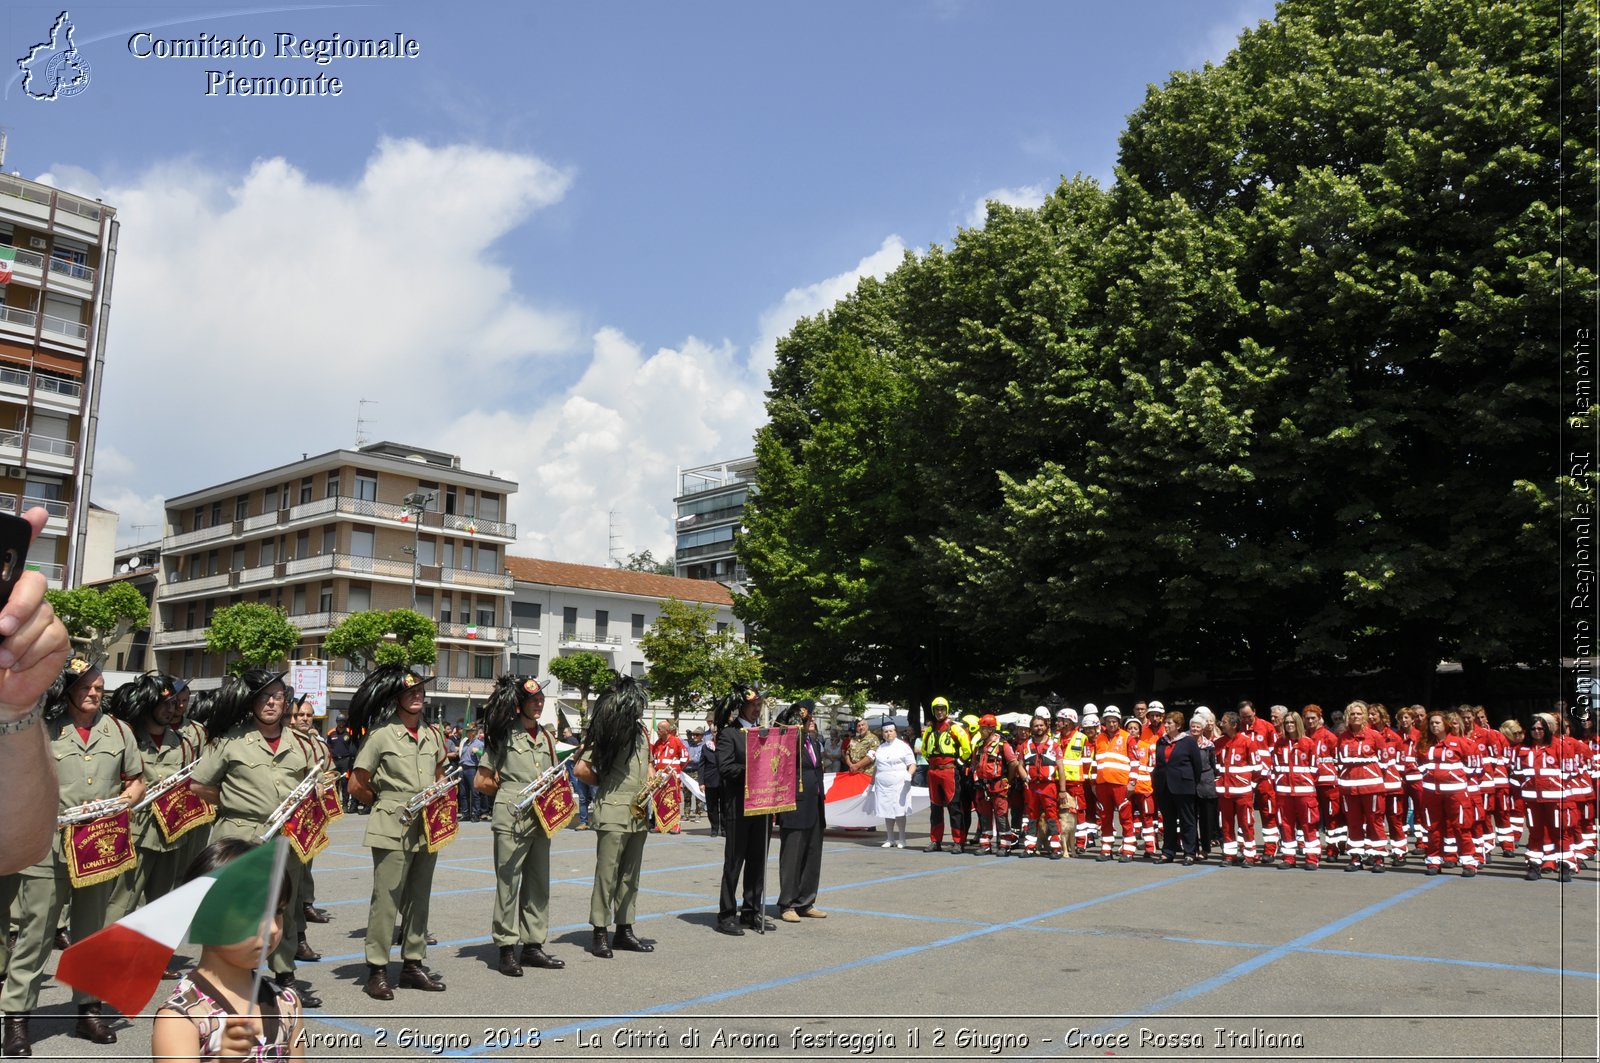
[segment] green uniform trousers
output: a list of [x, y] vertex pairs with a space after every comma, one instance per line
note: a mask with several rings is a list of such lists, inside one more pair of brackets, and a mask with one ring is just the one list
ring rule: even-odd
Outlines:
[[386, 966], [390, 958], [396, 915], [400, 918], [402, 928], [401, 959], [422, 961], [426, 956], [429, 909], [437, 853], [373, 848], [373, 887], [365, 945], [365, 961], [372, 966]]
[[492, 940], [498, 947], [522, 944], [543, 945], [547, 936], [550, 889], [550, 861], [551, 839], [540, 830], [520, 836], [507, 832], [493, 833], [494, 859], [497, 881], [492, 920]]
[[[54, 874], [22, 874], [0, 878], [0, 903], [13, 910], [19, 928], [0, 996], [0, 1010], [10, 1014], [30, 1012], [35, 1009], [62, 904], [71, 896], [71, 937], [76, 942], [105, 927], [116, 882], [132, 873], [127, 871], [116, 879], [77, 889], [71, 888], [65, 861], [50, 859], [42, 866], [47, 869], [54, 865]], [[73, 999], [78, 1005], [97, 1002], [93, 997], [74, 990]]]
[[[304, 887], [306, 868], [291, 848], [286, 861], [289, 893], [284, 902], [283, 932], [278, 947], [269, 955], [268, 966], [273, 975], [292, 973], [295, 969], [295, 955], [298, 945], [295, 914], [301, 910], [301, 893]], [[214, 842], [236, 837], [255, 842], [265, 829], [266, 824], [220, 818], [214, 823], [210, 840]]]
[[608, 831], [603, 829], [598, 831], [596, 872], [591, 897], [590, 923], [597, 927], [607, 927], [614, 913], [617, 925], [630, 925], [634, 922], [644, 846], [647, 836], [645, 831]]

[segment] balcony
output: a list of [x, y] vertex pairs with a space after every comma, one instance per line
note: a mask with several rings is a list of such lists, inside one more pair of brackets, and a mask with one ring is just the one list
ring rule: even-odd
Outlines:
[[[165, 550], [173, 550], [224, 539], [249, 536], [266, 530], [283, 531], [306, 523], [327, 524], [330, 517], [389, 523], [394, 526], [417, 528], [405, 506], [345, 495], [324, 498], [218, 525], [169, 537], [162, 543]], [[434, 512], [423, 512], [420, 522], [422, 529], [458, 533], [484, 540], [502, 540], [509, 544], [516, 541], [516, 525]], [[499, 587], [498, 583], [476, 584]], [[408, 567], [406, 577], [409, 582], [410, 572]]]
[[30, 400], [40, 407], [75, 413], [80, 409], [82, 388], [80, 383], [51, 375], [33, 373], [8, 366], [0, 366], [0, 395], [13, 397], [26, 401]]
[[51, 256], [48, 266], [51, 276], [51, 289], [72, 293], [87, 299], [92, 296], [95, 276], [95, 270], [91, 267], [63, 258]]
[[493, 692], [495, 681], [491, 679], [484, 679], [460, 677], [438, 677], [432, 687], [441, 693], [477, 696], [487, 696]]
[[727, 539], [685, 548], [680, 546], [675, 552], [675, 562], [680, 565], [690, 560], [711, 557], [733, 557], [735, 553], [734, 539]]
[[207, 639], [208, 627], [188, 629], [173, 629], [157, 632], [152, 639], [152, 646], [157, 649], [192, 648], [204, 647]]
[[453, 639], [491, 643], [504, 643], [510, 633], [507, 628], [487, 625], [471, 625], [440, 622], [438, 626], [438, 638], [443, 639]]
[[0, 306], [0, 331], [22, 335], [31, 341], [37, 322], [37, 315], [34, 311], [19, 307], [7, 306]]
[[492, 573], [461, 569], [447, 568], [442, 570], [441, 586], [463, 586], [508, 591], [512, 591], [513, 579], [508, 573]]
[[71, 505], [65, 501], [28, 496], [23, 496], [21, 503], [23, 511], [36, 507], [44, 508], [48, 515], [45, 528], [46, 533], [64, 536], [67, 532]]
[[43, 313], [41, 325], [42, 332], [41, 339], [65, 343], [69, 346], [84, 347], [87, 334], [87, 325]]
[[63, 565], [54, 563], [29, 561], [25, 564], [27, 570], [40, 572], [45, 578], [49, 589], [65, 589], [65, 569]]
[[623, 639], [619, 636], [607, 634], [603, 635], [597, 635], [592, 632], [568, 631], [562, 631], [559, 636], [559, 642], [563, 645], [583, 645], [607, 648], [622, 645]]
[[164, 553], [179, 551], [186, 547], [210, 542], [231, 537], [233, 533], [232, 524], [222, 524], [167, 537], [163, 540], [162, 549]]
[[22, 464], [21, 455], [25, 439], [28, 452], [27, 466], [69, 473], [73, 471], [76, 444], [72, 441], [59, 439], [38, 434], [10, 431], [0, 433], [0, 461]]

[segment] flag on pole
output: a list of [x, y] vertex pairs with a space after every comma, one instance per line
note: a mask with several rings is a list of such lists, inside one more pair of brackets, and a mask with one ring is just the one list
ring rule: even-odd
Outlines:
[[9, 284], [13, 277], [13, 272], [16, 255], [14, 248], [8, 247], [0, 247], [0, 284]]
[[140, 1013], [149, 1004], [174, 953], [186, 937], [194, 944], [230, 945], [258, 936], [276, 901], [281, 875], [279, 853], [287, 844], [282, 838], [261, 846], [133, 912], [64, 951], [57, 966], [56, 980], [101, 999], [129, 1017]]

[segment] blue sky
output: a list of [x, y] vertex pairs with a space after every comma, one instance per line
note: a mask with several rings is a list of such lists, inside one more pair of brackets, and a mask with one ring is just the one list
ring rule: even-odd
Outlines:
[[[46, 103], [25, 98], [14, 72], [5, 85], [6, 168], [116, 205], [124, 230], [109, 336], [95, 500], [122, 514], [124, 542], [173, 495], [354, 441], [358, 399], [371, 399], [369, 435], [459, 451], [468, 465], [518, 479], [519, 553], [603, 563], [609, 511], [616, 511], [624, 548], [669, 553], [675, 468], [749, 453], [773, 339], [853, 286], [979, 218], [985, 197], [1034, 203], [1065, 174], [1110, 178], [1120, 128], [1152, 82], [1224, 55], [1241, 29], [1271, 15], [1271, 3], [1140, 0], [1118, 4], [898, 0], [894, 2], [563, 2], [323, 6], [118, 3], [68, 7], [92, 79], [81, 95]], [[302, 37], [407, 35], [421, 45], [418, 59], [307, 61], [269, 57], [277, 31]], [[138, 30], [160, 38], [245, 35], [265, 41], [269, 59], [135, 59], [127, 41]], [[345, 83], [339, 98], [206, 97], [209, 69], [256, 77], [335, 75]], [[11, 2], [3, 15], [7, 68], [47, 34], [61, 6]]]

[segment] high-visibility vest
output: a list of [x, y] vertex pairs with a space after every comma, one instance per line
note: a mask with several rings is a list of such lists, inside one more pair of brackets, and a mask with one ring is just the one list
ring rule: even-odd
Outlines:
[[1118, 731], [1109, 737], [1103, 733], [1096, 735], [1092, 743], [1094, 770], [1097, 782], [1113, 785], [1124, 785], [1128, 782], [1131, 764], [1130, 749], [1127, 732]]
[[1084, 773], [1083, 769], [1084, 753], [1087, 742], [1084, 732], [1078, 728], [1074, 728], [1068, 737], [1062, 740], [1064, 761], [1063, 766], [1063, 779], [1069, 783], [1082, 781]]
[[1026, 777], [1030, 783], [1044, 783], [1056, 778], [1060, 765], [1060, 748], [1055, 738], [1048, 735], [1041, 739], [1029, 738], [1024, 744], [1021, 757]]
[[964, 730], [947, 720], [942, 728], [937, 725], [931, 725], [925, 730], [920, 743], [922, 754], [927, 757], [940, 756], [955, 757], [964, 760], [969, 757], [971, 749], [970, 742]]

